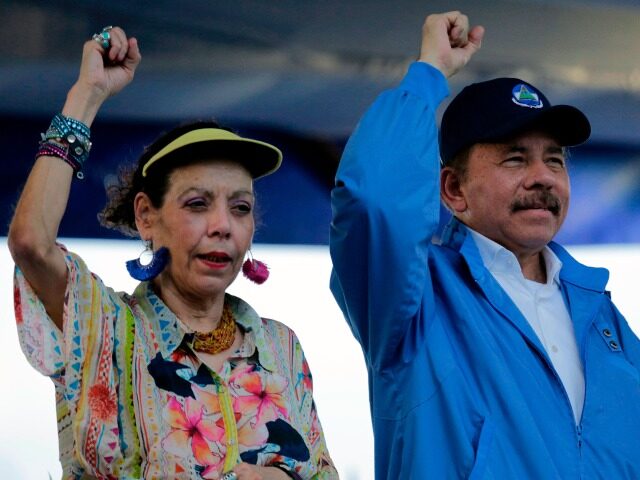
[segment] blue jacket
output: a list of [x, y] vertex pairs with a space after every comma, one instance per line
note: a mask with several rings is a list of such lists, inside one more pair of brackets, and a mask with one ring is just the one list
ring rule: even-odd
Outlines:
[[604, 291], [609, 272], [580, 264], [555, 242], [549, 245], [562, 262], [560, 281], [574, 326], [586, 381], [585, 404], [580, 424], [576, 426], [568, 397], [547, 353], [524, 317], [485, 267], [476, 246], [465, 227], [454, 220], [447, 227], [438, 246], [431, 242], [439, 221], [439, 160], [434, 110], [448, 93], [445, 78], [428, 64], [415, 63], [399, 87], [381, 94], [362, 119], [345, 150], [332, 195], [333, 217], [330, 246], [334, 268], [331, 289], [366, 357], [375, 443], [376, 479], [640, 479], [640, 342]]

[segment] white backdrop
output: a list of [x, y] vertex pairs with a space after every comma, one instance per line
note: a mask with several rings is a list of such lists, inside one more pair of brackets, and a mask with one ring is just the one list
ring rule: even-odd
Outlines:
[[[343, 480], [365, 480], [373, 478], [373, 442], [370, 422], [366, 372], [360, 348], [353, 338], [328, 289], [330, 262], [327, 247], [275, 246], [255, 245], [253, 255], [269, 264], [272, 273], [268, 282], [261, 286], [254, 285], [243, 279], [238, 279], [228, 291], [247, 300], [263, 316], [278, 319], [295, 330], [301, 341], [309, 361], [314, 378], [315, 397], [330, 452]], [[0, 381], [3, 389], [0, 398], [0, 478], [35, 480], [60, 477], [61, 470], [57, 458], [57, 440], [53, 388], [51, 382], [31, 368], [20, 351], [13, 317], [12, 280], [13, 265], [6, 246], [6, 238], [0, 238]], [[606, 266], [611, 270], [610, 288], [615, 302], [636, 332], [640, 332], [640, 295], [636, 271], [640, 261], [640, 245], [625, 246], [577, 247], [571, 251], [587, 265]], [[137, 256], [141, 250], [140, 243], [131, 241], [62, 240], [68, 247], [82, 256], [92, 270], [100, 275], [106, 284], [118, 290], [132, 291], [136, 282], [127, 276], [124, 261]]]

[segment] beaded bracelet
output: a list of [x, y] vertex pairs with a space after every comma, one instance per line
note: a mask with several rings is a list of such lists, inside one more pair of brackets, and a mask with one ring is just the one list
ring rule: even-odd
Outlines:
[[80, 179], [84, 178], [83, 172], [80, 170], [82, 165], [75, 161], [69, 154], [69, 145], [51, 139], [49, 140], [41, 141], [35, 158], [42, 156], [48, 156], [60, 158], [71, 166], [76, 173], [76, 177]]
[[79, 121], [61, 114], [55, 114], [49, 127], [45, 133], [41, 134], [42, 140], [36, 157], [43, 155], [52, 156], [60, 158], [72, 166], [77, 178], [81, 179], [85, 176], [82, 172], [82, 168], [89, 155], [90, 150], [92, 145], [90, 139], [90, 130], [88, 126]]
[[70, 117], [65, 116], [61, 114], [56, 114], [53, 118], [51, 124], [49, 128], [56, 130], [63, 134], [67, 131], [72, 131], [80, 136], [88, 138], [90, 137], [90, 130], [88, 126], [81, 122], [77, 120]]

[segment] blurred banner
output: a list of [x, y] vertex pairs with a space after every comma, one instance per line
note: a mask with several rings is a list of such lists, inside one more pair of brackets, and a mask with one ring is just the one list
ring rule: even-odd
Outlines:
[[[330, 218], [330, 191], [345, 139], [321, 139], [304, 137], [281, 131], [232, 125], [240, 133], [273, 143], [283, 150], [285, 159], [279, 172], [256, 183], [258, 202], [258, 226], [255, 243], [323, 245], [328, 243]], [[572, 183], [572, 200], [568, 218], [557, 239], [566, 244], [640, 243], [640, 145], [631, 146], [590, 144], [572, 150], [569, 165]], [[84, 180], [73, 183], [67, 214], [61, 226], [60, 236], [83, 238], [122, 238], [120, 234], [101, 227], [95, 217], [105, 204], [105, 179], [113, 178], [120, 164], [133, 164], [144, 147], [162, 132], [175, 125], [171, 124], [107, 123], [99, 120], [92, 129], [93, 148], [86, 169]], [[5, 118], [0, 121], [0, 139], [4, 147], [4, 170], [0, 178], [0, 236], [5, 235], [18, 194], [32, 164], [40, 132], [47, 128], [49, 119]], [[448, 220], [448, 214], [443, 209], [442, 224]]]

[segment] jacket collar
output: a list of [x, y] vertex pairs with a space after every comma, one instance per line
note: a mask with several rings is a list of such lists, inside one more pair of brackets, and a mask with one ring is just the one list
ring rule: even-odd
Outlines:
[[[562, 246], [552, 241], [547, 245], [563, 264], [559, 275], [561, 281], [570, 283], [576, 286], [599, 293], [603, 293], [609, 278], [608, 269], [585, 266], [572, 257]], [[455, 217], [446, 225], [442, 235], [442, 245], [460, 251], [464, 256], [472, 271], [484, 265], [467, 227]]]
[[609, 272], [606, 268], [589, 267], [582, 264], [576, 260], [561, 246], [554, 242], [550, 242], [549, 247], [556, 255], [563, 264], [563, 267], [560, 272], [560, 279], [564, 281], [585, 289], [600, 293], [604, 293], [609, 277]]
[[[609, 275], [607, 269], [588, 267], [575, 260], [564, 248], [551, 241], [549, 247], [563, 264], [560, 273], [560, 284], [573, 322], [579, 349], [583, 350], [582, 340], [589, 326], [593, 321], [604, 298], [603, 294]], [[488, 301], [528, 339], [550, 363], [544, 348], [530, 325], [516, 306], [485, 266], [475, 243], [466, 226], [454, 217], [445, 228], [442, 235], [442, 245], [458, 251], [464, 258], [472, 276]]]

